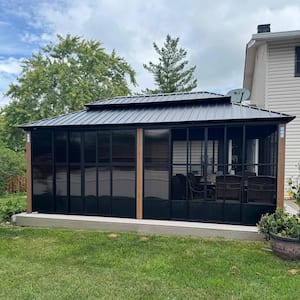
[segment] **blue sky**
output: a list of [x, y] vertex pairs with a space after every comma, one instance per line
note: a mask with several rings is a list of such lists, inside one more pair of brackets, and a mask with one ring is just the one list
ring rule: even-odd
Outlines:
[[21, 61], [50, 41], [55, 41], [57, 34], [65, 35], [68, 33], [81, 36], [87, 39], [95, 39], [101, 42], [106, 51], [110, 52], [115, 49], [117, 54], [125, 58], [137, 72], [138, 91], [153, 87], [153, 78], [141, 65], [150, 61], [156, 61], [157, 58], [152, 46], [153, 41], [161, 46], [167, 34], [180, 37], [180, 46], [188, 50], [188, 58], [191, 65], [197, 65], [196, 75], [198, 82], [198, 90], [204, 90], [225, 93], [231, 89], [241, 87], [243, 74], [245, 46], [255, 32], [258, 24], [271, 23], [271, 31], [300, 30], [300, 0], [281, 1], [283, 0], [243, 0], [212, 1], [194, 0], [73, 0], [23, 0], [0, 0], [0, 107], [6, 104], [9, 100], [2, 95], [7, 91], [10, 82], [14, 81], [21, 72]]

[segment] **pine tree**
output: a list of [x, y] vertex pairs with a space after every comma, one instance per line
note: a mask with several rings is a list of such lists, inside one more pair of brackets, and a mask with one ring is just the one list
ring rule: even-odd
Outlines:
[[144, 68], [153, 74], [154, 78], [155, 84], [158, 88], [154, 90], [146, 89], [145, 93], [163, 93], [186, 92], [192, 91], [193, 89], [197, 87], [197, 79], [194, 78], [194, 73], [196, 66], [186, 69], [187, 63], [188, 65], [188, 60], [185, 60], [187, 54], [186, 50], [182, 48], [178, 48], [179, 37], [173, 38], [168, 34], [165, 42], [161, 50], [154, 41], [153, 45], [154, 49], [158, 53], [159, 57], [159, 63], [155, 64], [150, 61], [148, 65], [144, 64]]

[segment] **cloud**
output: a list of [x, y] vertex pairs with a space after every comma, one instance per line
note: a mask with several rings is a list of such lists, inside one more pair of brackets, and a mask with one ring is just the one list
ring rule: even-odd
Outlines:
[[[0, 61], [1, 75], [6, 70], [9, 75], [13, 69], [17, 71], [18, 58], [27, 57], [41, 45], [55, 40], [57, 34], [64, 35], [68, 33], [81, 36], [87, 39], [95, 39], [103, 43], [104, 48], [109, 52], [116, 48], [117, 54], [125, 58], [133, 67], [136, 71], [138, 84], [137, 92], [146, 88], [153, 88], [153, 76], [141, 66], [150, 61], [157, 61], [157, 57], [152, 45], [154, 41], [161, 47], [167, 34], [180, 37], [180, 46], [188, 50], [188, 58], [191, 66], [196, 65], [196, 76], [198, 80], [198, 90], [205, 90], [225, 93], [232, 88], [237, 88], [242, 86], [245, 50], [246, 44], [255, 32], [258, 24], [271, 23], [272, 31], [296, 30], [300, 28], [300, 9], [298, 0], [283, 1], [279, 0], [229, 0], [225, 1], [217, 0], [208, 2], [203, 0], [150, 0], [146, 1], [134, 0], [127, 1], [113, 0], [71, 0], [29, 1], [1, 1], [0, 7], [3, 12], [3, 18], [0, 24], [0, 55], [5, 57], [8, 61]], [[6, 78], [1, 77], [0, 82], [5, 85]], [[15, 61], [9, 61], [9, 57], [16, 57]]]
[[153, 86], [153, 76], [143, 69], [142, 64], [157, 60], [152, 44], [154, 41], [161, 46], [167, 34], [180, 37], [181, 46], [187, 49], [191, 65], [197, 65], [196, 75], [198, 79], [200, 89], [215, 90], [225, 90], [234, 87], [240, 87], [242, 83], [245, 46], [251, 35], [255, 33], [257, 24], [264, 23], [274, 23], [274, 30], [288, 30], [300, 27], [298, 2], [290, 0], [288, 4], [279, 1], [221, 1], [216, 1], [209, 3], [205, 1], [173, 1], [169, 0], [135, 1], [66, 1], [63, 6], [58, 3], [44, 3], [39, 7], [37, 18], [48, 32], [65, 34], [69, 33], [100, 40], [110, 52], [113, 48], [130, 63], [137, 70], [137, 77], [140, 89]]
[[4, 105], [8, 104], [9, 100], [9, 98], [4, 96], [4, 95], [7, 91], [10, 83], [14, 82], [21, 71], [21, 61], [24, 59], [22, 58], [17, 59], [13, 57], [3, 58], [5, 57], [0, 57], [0, 107], [4, 106]]
[[13, 57], [5, 58], [1, 58], [0, 56], [0, 73], [3, 73], [16, 75], [20, 73], [21, 71], [21, 61], [24, 59], [22, 58], [17, 59]]

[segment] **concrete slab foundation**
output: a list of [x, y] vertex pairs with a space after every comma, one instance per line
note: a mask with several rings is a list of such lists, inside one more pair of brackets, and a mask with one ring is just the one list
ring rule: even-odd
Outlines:
[[256, 226], [248, 226], [221, 224], [175, 221], [148, 220], [144, 220], [120, 218], [71, 215], [52, 214], [32, 213], [21, 213], [13, 216], [13, 222], [18, 226], [41, 227], [53, 227], [79, 229], [89, 229], [105, 231], [129, 232], [136, 232], [146, 234], [169, 235], [184, 236], [207, 237], [244, 240], [262, 240], [263, 238], [258, 232]]

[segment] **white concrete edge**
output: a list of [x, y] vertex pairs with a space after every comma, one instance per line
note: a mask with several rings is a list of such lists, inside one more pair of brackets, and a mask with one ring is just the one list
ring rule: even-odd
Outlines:
[[262, 236], [258, 234], [258, 229], [254, 226], [248, 226], [223, 224], [205, 223], [178, 221], [145, 220], [141, 220], [124, 218], [101, 217], [74, 215], [46, 214], [34, 213], [21, 213], [14, 216], [15, 224], [19, 226], [46, 227], [54, 227], [80, 229], [95, 229], [107, 231], [117, 231], [122, 232], [126, 231], [150, 234], [166, 235], [185, 236], [210, 237], [216, 237], [229, 239], [250, 240], [262, 240]]

